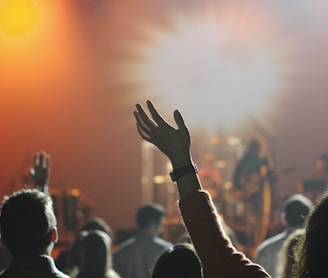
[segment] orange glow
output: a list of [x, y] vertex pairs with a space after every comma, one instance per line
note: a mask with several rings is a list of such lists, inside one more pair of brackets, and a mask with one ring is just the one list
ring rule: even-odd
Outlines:
[[38, 22], [39, 17], [39, 13], [37, 8], [34, 3], [30, 0], [6, 0], [0, 7], [0, 28], [5, 34], [10, 35], [23, 35], [28, 33], [32, 31], [35, 27]]
[[[33, 0], [38, 13], [38, 22], [33, 31], [24, 35], [9, 35], [4, 33], [0, 21], [0, 82], [1, 98], [16, 101], [13, 99], [28, 99], [36, 97], [48, 91], [48, 87], [50, 83], [61, 78], [68, 79], [77, 71], [76, 69], [82, 68], [81, 64], [87, 62], [79, 55], [83, 55], [83, 48], [80, 43], [80, 33], [78, 32], [74, 22], [75, 18], [72, 15], [66, 4], [61, 1], [41, 1]], [[3, 2], [0, 0], [1, 21], [4, 10], [4, 5], [11, 1]], [[12, 5], [21, 1], [11, 0]]]

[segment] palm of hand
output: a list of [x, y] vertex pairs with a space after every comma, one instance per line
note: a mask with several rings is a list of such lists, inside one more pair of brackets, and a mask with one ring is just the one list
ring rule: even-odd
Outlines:
[[184, 123], [183, 118], [177, 109], [174, 113], [174, 118], [177, 124], [178, 129], [175, 128], [162, 118], [162, 116], [158, 113], [153, 104], [149, 101], [147, 101], [147, 105], [151, 115], [152, 119], [147, 115], [141, 105], [137, 104], [137, 109], [134, 113], [137, 123], [138, 132], [143, 139], [155, 145], [166, 155], [172, 160], [176, 157], [183, 156], [189, 156], [190, 142], [190, 135], [188, 130]]

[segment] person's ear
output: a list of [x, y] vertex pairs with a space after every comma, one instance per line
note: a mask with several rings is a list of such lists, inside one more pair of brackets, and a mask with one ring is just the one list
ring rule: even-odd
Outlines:
[[51, 235], [51, 242], [56, 243], [57, 243], [58, 239], [58, 234], [57, 227], [56, 227], [52, 230]]

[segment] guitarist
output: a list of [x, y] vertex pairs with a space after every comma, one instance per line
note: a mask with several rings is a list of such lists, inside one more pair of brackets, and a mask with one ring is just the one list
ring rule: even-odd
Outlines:
[[241, 203], [243, 208], [242, 215], [242, 221], [244, 224], [244, 243], [249, 250], [251, 256], [256, 246], [265, 239], [269, 224], [271, 211], [272, 193], [272, 185], [275, 181], [275, 176], [269, 159], [265, 153], [265, 141], [261, 137], [252, 139], [246, 150], [244, 155], [238, 163], [235, 169], [233, 179], [233, 185], [236, 197], [237, 200]]

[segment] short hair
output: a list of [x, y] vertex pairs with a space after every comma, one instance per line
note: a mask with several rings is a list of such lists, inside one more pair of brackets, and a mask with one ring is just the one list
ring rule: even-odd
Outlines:
[[202, 278], [202, 269], [200, 261], [192, 244], [186, 243], [179, 243], [174, 245], [174, 247], [164, 251], [157, 260], [151, 277], [154, 278], [164, 278], [168, 277], [173, 278], [185, 277], [194, 278]]
[[165, 214], [165, 210], [161, 205], [157, 204], [145, 204], [138, 209], [136, 217], [138, 228], [147, 228], [153, 222], [160, 223], [160, 222], [162, 218]]
[[28, 256], [39, 255], [46, 251], [51, 242], [51, 236], [52, 232], [55, 228], [57, 223], [53, 208], [53, 203], [50, 196], [36, 189], [24, 189], [13, 193], [11, 196], [5, 196], [2, 205], [0, 219], [0, 224], [1, 238], [7, 247], [14, 256]]
[[285, 218], [288, 224], [293, 227], [301, 227], [304, 223], [306, 218], [310, 211], [312, 207], [312, 202], [305, 196], [301, 194], [294, 194], [285, 201], [284, 206]]

